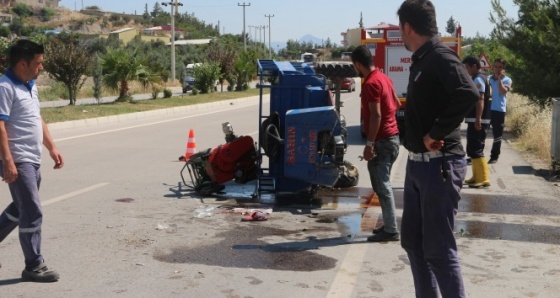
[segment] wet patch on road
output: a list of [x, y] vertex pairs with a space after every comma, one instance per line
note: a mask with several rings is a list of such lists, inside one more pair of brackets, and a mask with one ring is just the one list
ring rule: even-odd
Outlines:
[[511, 241], [519, 241], [535, 243], [556, 244], [560, 244], [560, 227], [556, 227], [536, 225], [515, 224], [503, 223], [495, 223], [472, 221], [462, 221], [458, 220], [456, 223], [456, 231], [461, 231], [462, 236], [475, 238], [504, 240]]
[[117, 199], [114, 201], [119, 202], [126, 203], [130, 203], [134, 201], [134, 199], [130, 198], [120, 198], [122, 199]]
[[223, 267], [299, 271], [307, 272], [333, 269], [336, 265], [336, 259], [322, 255], [312, 251], [323, 247], [343, 245], [349, 243], [346, 237], [341, 237], [321, 239], [311, 236], [306, 240], [270, 244], [258, 239], [269, 236], [291, 236], [302, 231], [289, 231], [263, 226], [252, 225], [249, 227], [236, 229], [219, 234], [215, 237], [224, 239], [212, 245], [195, 247], [174, 247], [166, 252], [154, 252], [154, 259], [162, 262], [173, 263], [191, 263]]
[[[485, 193], [483, 189], [480, 193], [470, 193], [462, 192], [459, 204], [459, 212], [471, 212], [487, 214], [536, 215], [547, 215], [560, 216], [560, 208], [558, 208], [558, 202], [557, 198], [552, 198], [547, 200], [543, 199], [536, 200], [519, 195], [500, 195]], [[396, 188], [394, 191], [396, 209], [403, 209], [403, 195], [404, 191]]]
[[460, 202], [459, 203], [459, 212], [472, 212], [498, 214], [529, 215], [560, 215], [560, 209], [556, 207], [558, 203], [557, 199], [543, 200], [535, 200], [523, 196], [509, 195], [496, 195], [481, 193], [474, 194], [462, 193]]

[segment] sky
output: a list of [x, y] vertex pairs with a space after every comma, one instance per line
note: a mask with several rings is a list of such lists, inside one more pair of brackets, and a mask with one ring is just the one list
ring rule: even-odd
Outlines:
[[[290, 39], [297, 40], [308, 34], [323, 40], [330, 38], [331, 42], [341, 45], [342, 38], [341, 33], [349, 29], [359, 27], [360, 15], [363, 14], [363, 22], [365, 27], [372, 27], [382, 22], [394, 24], [398, 24], [396, 12], [402, 1], [388, 0], [252, 0], [241, 2], [229, 0], [178, 0], [184, 5], [179, 8], [181, 13], [187, 12], [192, 13], [199, 19], [209, 24], [220, 25], [221, 33], [241, 34], [243, 30], [243, 11], [245, 7], [245, 28], [246, 32], [260, 39], [261, 33], [250, 26], [268, 26], [270, 19], [270, 33], [272, 42], [285, 42]], [[488, 36], [494, 27], [488, 19], [492, 10], [490, 0], [474, 0], [470, 1], [448, 0], [431, 0], [436, 8], [437, 21], [440, 32], [445, 32], [446, 23], [451, 16], [462, 25], [463, 37], [473, 37], [477, 35]], [[95, 5], [106, 11], [143, 14], [146, 3], [150, 13], [157, 1], [151, 0], [61, 0], [60, 5], [73, 10]], [[499, 0], [509, 17], [516, 17], [518, 9], [511, 0]], [[270, 34], [267, 27], [265, 34], [267, 41]], [[163, 9], [170, 10], [169, 6], [162, 6]], [[269, 18], [264, 15], [275, 15]], [[172, 0], [158, 1], [169, 2]], [[244, 4], [251, 6], [239, 6]]]

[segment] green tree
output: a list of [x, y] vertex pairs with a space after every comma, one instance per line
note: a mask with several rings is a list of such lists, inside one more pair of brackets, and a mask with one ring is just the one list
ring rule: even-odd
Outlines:
[[0, 73], [4, 73], [9, 66], [9, 61], [8, 56], [9, 48], [11, 44], [9, 40], [5, 38], [1, 37], [0, 38]]
[[327, 38], [326, 42], [325, 43], [325, 48], [329, 49], [332, 48], [333, 44], [332, 46], [332, 42], [330, 38]]
[[11, 34], [11, 29], [10, 31], [9, 27], [5, 26], [0, 26], [0, 36], [3, 37], [9, 37]]
[[454, 19], [453, 16], [452, 16], [448, 19], [447, 24], [445, 29], [447, 33], [452, 34], [454, 33], [457, 27], [457, 23]]
[[63, 83], [67, 89], [69, 97], [70, 105], [75, 105], [77, 93], [84, 83], [86, 78], [86, 74], [89, 69], [92, 57], [89, 54], [87, 48], [71, 35], [62, 35], [50, 38], [45, 45], [45, 58], [44, 67], [50, 77]]
[[221, 92], [223, 92], [223, 83], [229, 78], [233, 76], [234, 63], [236, 59], [236, 51], [233, 44], [227, 44], [227, 40], [221, 39], [213, 42], [209, 45], [208, 52], [208, 60], [217, 62], [220, 68], [220, 71], [218, 80], [220, 84], [221, 88]]
[[256, 62], [258, 53], [251, 51], [245, 51], [240, 54], [239, 58], [235, 61], [234, 66], [235, 86], [236, 84], [235, 91], [242, 91], [248, 89], [248, 84], [251, 79], [256, 73]]
[[156, 1], [156, 2], [153, 7], [153, 9], [151, 13], [152, 18], [158, 18], [163, 12], [163, 10], [160, 5], [159, 2]]
[[493, 12], [490, 18], [495, 27], [491, 35], [505, 46], [519, 59], [516, 63], [508, 62], [507, 70], [514, 79], [514, 87], [516, 91], [542, 103], [547, 98], [560, 95], [560, 42], [560, 21], [560, 6], [558, 1], [538, 0], [513, 0], [519, 8], [517, 21], [508, 17], [499, 0], [492, 0]]
[[210, 93], [215, 87], [216, 82], [219, 78], [220, 72], [220, 67], [219, 63], [213, 62], [207, 62], [193, 68], [193, 76], [195, 80], [195, 87], [202, 93]]
[[155, 76], [151, 74], [147, 67], [145, 62], [136, 51], [132, 52], [121, 48], [111, 48], [101, 57], [102, 61], [103, 77], [103, 83], [107, 88], [120, 92], [117, 101], [125, 101], [130, 100], [129, 87], [129, 83], [132, 81], [138, 81], [144, 85], [145, 87], [156, 80]]
[[93, 60], [93, 69], [92, 73], [93, 81], [93, 95], [99, 105], [100, 100], [102, 96], [102, 88], [103, 70], [101, 62], [99, 55], [95, 55], [95, 57]]
[[24, 29], [24, 24], [21, 18], [17, 17], [13, 19], [9, 26], [9, 28], [11, 31], [13, 33], [19, 36], [23, 35]]
[[144, 11], [143, 16], [142, 14], [144, 20], [149, 20], [150, 18], [150, 14], [148, 10], [148, 5], [146, 2], [144, 9]]

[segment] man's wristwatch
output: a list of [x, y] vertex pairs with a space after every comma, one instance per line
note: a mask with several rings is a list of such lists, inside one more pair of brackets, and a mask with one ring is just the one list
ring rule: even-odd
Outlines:
[[371, 147], [375, 146], [374, 145], [374, 142], [372, 141], [367, 141], [366, 144], [366, 146]]

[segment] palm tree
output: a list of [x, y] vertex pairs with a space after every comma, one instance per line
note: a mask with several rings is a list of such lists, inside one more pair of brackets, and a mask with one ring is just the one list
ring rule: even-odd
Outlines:
[[235, 61], [234, 66], [234, 75], [236, 78], [236, 91], [240, 91], [244, 90], [246, 85], [250, 81], [252, 77], [256, 72], [256, 68], [255, 64], [256, 58], [256, 54], [248, 52], [241, 53], [240, 57]]
[[120, 48], [110, 48], [101, 58], [102, 62], [103, 76], [103, 83], [107, 88], [120, 92], [117, 101], [124, 101], [130, 98], [129, 89], [129, 81], [139, 81], [145, 88], [159, 80], [159, 76], [154, 75], [147, 67], [144, 59], [135, 51], [130, 51]]

